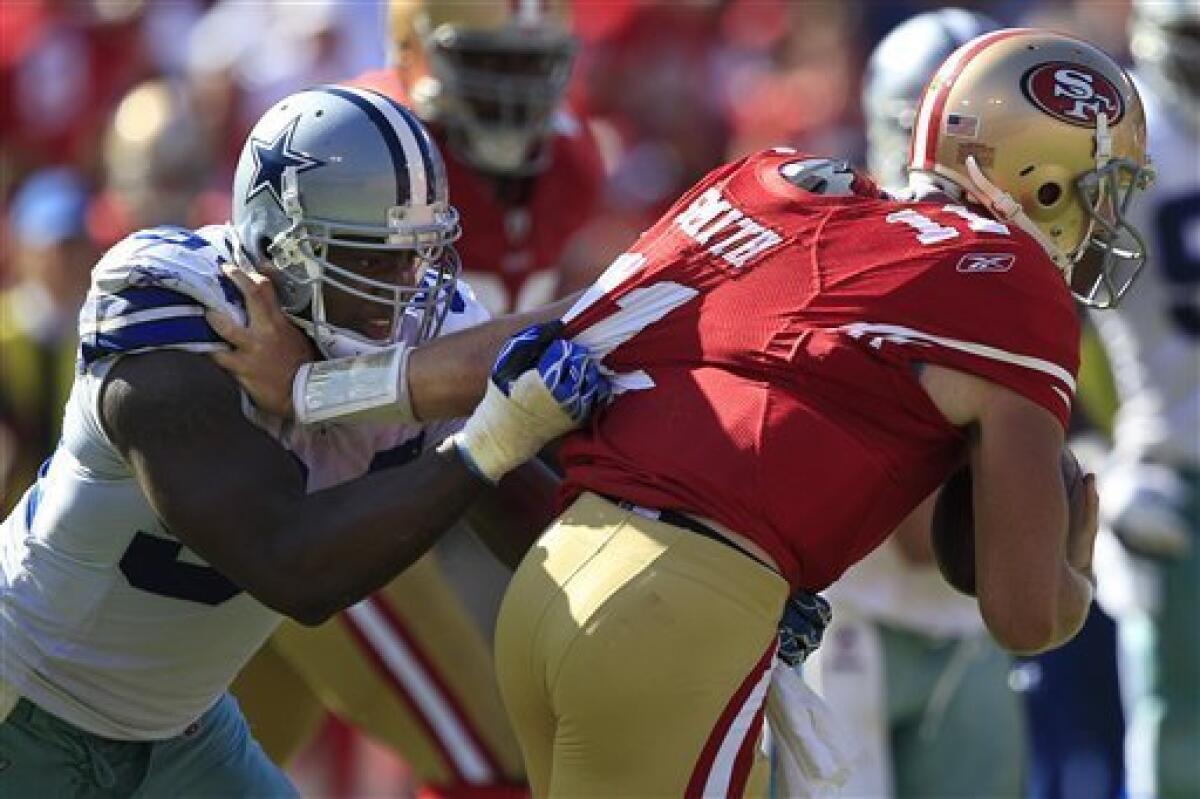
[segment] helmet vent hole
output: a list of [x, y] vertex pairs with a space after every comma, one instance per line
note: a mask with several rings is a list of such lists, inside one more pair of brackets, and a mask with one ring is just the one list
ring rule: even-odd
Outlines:
[[1051, 206], [1057, 203], [1062, 195], [1062, 190], [1058, 183], [1045, 183], [1037, 189], [1037, 198], [1039, 203], [1044, 206]]

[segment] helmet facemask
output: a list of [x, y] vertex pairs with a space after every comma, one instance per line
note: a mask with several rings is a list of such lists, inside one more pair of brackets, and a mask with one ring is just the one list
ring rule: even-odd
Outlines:
[[[386, 228], [306, 218], [300, 202], [295, 168], [284, 171], [283, 206], [291, 224], [272, 239], [265, 253], [279, 273], [281, 302], [289, 316], [309, 334], [326, 357], [338, 357], [374, 350], [401, 341], [414, 346], [437, 335], [451, 305], [460, 263], [452, 244], [460, 234], [457, 212], [447, 203], [419, 208], [392, 207], [388, 212]], [[361, 273], [331, 260], [331, 249], [343, 256], [359, 251], [365, 255], [394, 254], [396, 258], [395, 281]], [[337, 308], [357, 308], [351, 319], [338, 318]]]
[[577, 47], [573, 37], [560, 33], [515, 30], [479, 32], [441, 27], [425, 37], [435, 94], [432, 100], [439, 119], [446, 127], [455, 151], [475, 167], [496, 175], [519, 176], [538, 173], [547, 165], [549, 155], [545, 143], [553, 123], [553, 115], [565, 91]]
[[1087, 306], [1103, 309], [1115, 307], [1131, 286], [1147, 259], [1147, 247], [1141, 234], [1127, 219], [1129, 208], [1135, 196], [1153, 183], [1153, 170], [1124, 158], [1114, 159], [1079, 177], [1075, 182], [1075, 189], [1088, 216], [1088, 224], [1081, 241], [1070, 255], [1070, 264], [1064, 271], [1075, 297]]

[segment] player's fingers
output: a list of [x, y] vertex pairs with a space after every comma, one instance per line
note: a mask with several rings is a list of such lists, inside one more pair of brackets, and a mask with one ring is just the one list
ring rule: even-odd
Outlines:
[[245, 347], [251, 340], [248, 329], [242, 325], [228, 313], [218, 309], [211, 309], [205, 312], [205, 319], [215, 332], [227, 342], [236, 348]]
[[216, 351], [209, 354], [211, 358], [220, 366], [227, 371], [236, 374], [239, 364], [239, 360], [234, 353], [225, 351]]
[[251, 273], [227, 264], [222, 267], [225, 274], [235, 285], [243, 296], [248, 317], [248, 326], [253, 327], [271, 319], [273, 309], [274, 291], [269, 279], [258, 273]]
[[1083, 477], [1083, 489], [1085, 493], [1084, 522], [1084, 528], [1093, 538], [1098, 530], [1099, 510], [1099, 500], [1095, 474], [1089, 473]]

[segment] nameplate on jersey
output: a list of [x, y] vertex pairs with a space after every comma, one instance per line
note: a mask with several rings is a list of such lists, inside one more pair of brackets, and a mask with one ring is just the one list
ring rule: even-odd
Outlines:
[[704, 248], [705, 252], [736, 269], [741, 269], [783, 241], [780, 235], [741, 211], [722, 195], [720, 189], [713, 187], [704, 192], [673, 220], [675, 225], [694, 241]]

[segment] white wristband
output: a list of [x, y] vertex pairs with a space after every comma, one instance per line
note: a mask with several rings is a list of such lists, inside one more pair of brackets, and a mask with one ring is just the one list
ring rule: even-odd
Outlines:
[[407, 363], [412, 350], [405, 344], [397, 344], [377, 352], [304, 364], [293, 379], [292, 396], [294, 417], [299, 424], [310, 424], [332, 420], [355, 421], [386, 421], [398, 423], [417, 423], [412, 405], [407, 376]]

